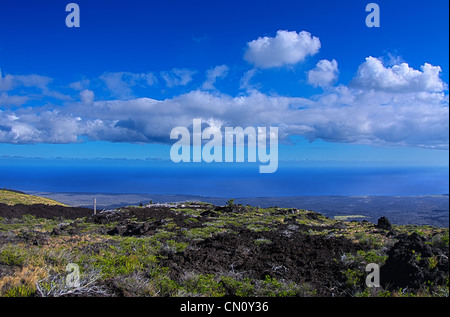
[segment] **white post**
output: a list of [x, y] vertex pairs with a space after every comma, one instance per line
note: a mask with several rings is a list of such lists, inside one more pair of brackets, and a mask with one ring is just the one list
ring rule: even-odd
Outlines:
[[94, 216], [96, 213], [96, 198], [94, 198]]

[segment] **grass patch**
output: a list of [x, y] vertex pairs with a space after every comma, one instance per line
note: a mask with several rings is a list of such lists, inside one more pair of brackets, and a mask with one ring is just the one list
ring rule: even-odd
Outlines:
[[335, 221], [336, 220], [343, 221], [348, 221], [359, 218], [365, 218], [367, 217], [363, 215], [359, 215], [355, 214], [357, 215], [350, 215], [334, 216]]
[[37, 196], [25, 194], [7, 190], [0, 189], [0, 203], [11, 205], [22, 204], [27, 205], [38, 204], [55, 205], [68, 206], [54, 200]]
[[195, 228], [188, 230], [184, 231], [185, 235], [188, 239], [197, 240], [202, 240], [211, 237], [216, 234], [222, 233], [228, 231], [224, 228], [220, 228], [212, 226], [206, 226], [202, 228]]

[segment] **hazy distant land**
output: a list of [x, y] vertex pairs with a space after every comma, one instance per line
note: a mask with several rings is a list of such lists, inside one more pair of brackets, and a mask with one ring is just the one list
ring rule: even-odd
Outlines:
[[[349, 216], [344, 218], [350, 219], [354, 218], [359, 221], [365, 220], [376, 223], [377, 219], [382, 216], [388, 217], [393, 224], [401, 224], [430, 225], [442, 227], [449, 227], [449, 197], [447, 193], [442, 195], [402, 196], [304, 196], [236, 198], [234, 203], [246, 205], [259, 206], [264, 208], [272, 206], [295, 208], [313, 210], [331, 218]], [[189, 195], [134, 194], [85, 193], [26, 192], [35, 195], [50, 198], [71, 206], [93, 207], [94, 197], [97, 201], [97, 210], [110, 209], [131, 205], [148, 204], [151, 200], [155, 203], [169, 202], [200, 201], [208, 202], [217, 205], [224, 205], [230, 197], [224, 198]]]

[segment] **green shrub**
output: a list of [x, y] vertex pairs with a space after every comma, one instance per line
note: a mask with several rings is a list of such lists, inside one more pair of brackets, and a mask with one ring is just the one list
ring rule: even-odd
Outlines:
[[166, 247], [169, 251], [176, 252], [181, 252], [185, 250], [188, 245], [188, 243], [186, 242], [177, 242], [173, 240], [167, 240], [166, 243]]
[[10, 246], [0, 251], [0, 263], [7, 265], [14, 266], [22, 266], [25, 264], [27, 257], [26, 258], [26, 253], [22, 248]]
[[386, 255], [381, 255], [375, 251], [374, 250], [366, 251], [361, 250], [357, 251], [358, 258], [359, 257], [360, 257], [364, 263], [376, 263], [379, 265], [383, 264], [387, 259], [389, 257]]
[[427, 259], [428, 261], [428, 269], [432, 270], [433, 269], [437, 266], [439, 261], [438, 262], [437, 256], [432, 256]]
[[244, 278], [241, 282], [231, 277], [226, 276], [222, 276], [221, 281], [225, 288], [233, 295], [241, 297], [245, 297], [254, 296], [255, 291], [254, 290], [255, 286], [252, 284], [252, 280], [248, 278]]
[[147, 270], [147, 273], [156, 290], [156, 294], [159, 296], [176, 296], [180, 289], [180, 285], [175, 281], [171, 279], [168, 275], [169, 268], [156, 265], [153, 267]]
[[235, 205], [234, 204], [235, 199], [229, 199], [226, 203], [227, 206], [231, 208]]
[[[271, 277], [267, 275], [261, 284], [261, 288], [260, 292], [262, 296], [277, 297], [290, 297], [294, 296], [305, 295], [300, 286], [296, 284], [283, 282]], [[311, 295], [315, 294], [315, 291], [311, 291]]]
[[356, 269], [350, 269], [350, 268], [343, 272], [343, 273], [346, 278], [346, 286], [350, 288], [355, 288], [359, 286], [360, 286], [364, 273], [360, 271], [362, 270]]
[[3, 297], [30, 297], [35, 294], [36, 290], [36, 288], [29, 285], [18, 285], [20, 286], [13, 287], [7, 290], [3, 295]]
[[392, 295], [390, 291], [381, 289], [382, 288], [367, 288], [360, 292], [355, 295], [357, 297], [391, 297], [391, 295]]
[[220, 297], [225, 295], [225, 291], [221, 283], [217, 282], [213, 274], [206, 274], [208, 275], [199, 274], [188, 278], [183, 282], [181, 286], [187, 294], [200, 295], [211, 297]]

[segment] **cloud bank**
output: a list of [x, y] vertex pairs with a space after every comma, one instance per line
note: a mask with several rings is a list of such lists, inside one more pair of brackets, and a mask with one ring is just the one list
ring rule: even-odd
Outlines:
[[[193, 81], [194, 70], [176, 68], [159, 74], [162, 81], [152, 72], [144, 73], [115, 72], [102, 74], [99, 79], [115, 98], [108, 100], [97, 99], [97, 91], [88, 85], [94, 80], [84, 80], [68, 85], [79, 94], [61, 105], [44, 103], [40, 106], [22, 106], [33, 94], [22, 96], [17, 93], [21, 89], [32, 89], [35, 93], [48, 94], [51, 78], [37, 75], [0, 75], [0, 142], [17, 144], [81, 142], [86, 139], [116, 142], [145, 143], [174, 143], [169, 139], [170, 131], [177, 126], [190, 126], [194, 117], [218, 127], [275, 126], [279, 128], [280, 142], [290, 143], [293, 136], [302, 136], [311, 141], [321, 139], [325, 141], [375, 145], [407, 146], [440, 149], [448, 149], [449, 139], [449, 97], [447, 93], [448, 85], [440, 79], [441, 68], [426, 63], [416, 70], [403, 61], [387, 66], [380, 59], [369, 56], [357, 69], [354, 77], [348, 85], [335, 85], [339, 74], [337, 60], [319, 60], [314, 68], [307, 72], [307, 81], [310, 85], [325, 88], [320, 94], [306, 98], [266, 94], [254, 88], [236, 96], [221, 92], [215, 87], [217, 80], [229, 75], [230, 67], [222, 65], [208, 69], [197, 87], [182, 94], [160, 99], [133, 97], [133, 87], [150, 86], [163, 82], [168, 87], [185, 86]], [[301, 62], [307, 56], [316, 54], [320, 47], [320, 40], [307, 32], [278, 31], [276, 37], [263, 37], [248, 43], [245, 59], [256, 67], [244, 72], [241, 86], [248, 83], [257, 70], [262, 73], [264, 68], [277, 67]]]

